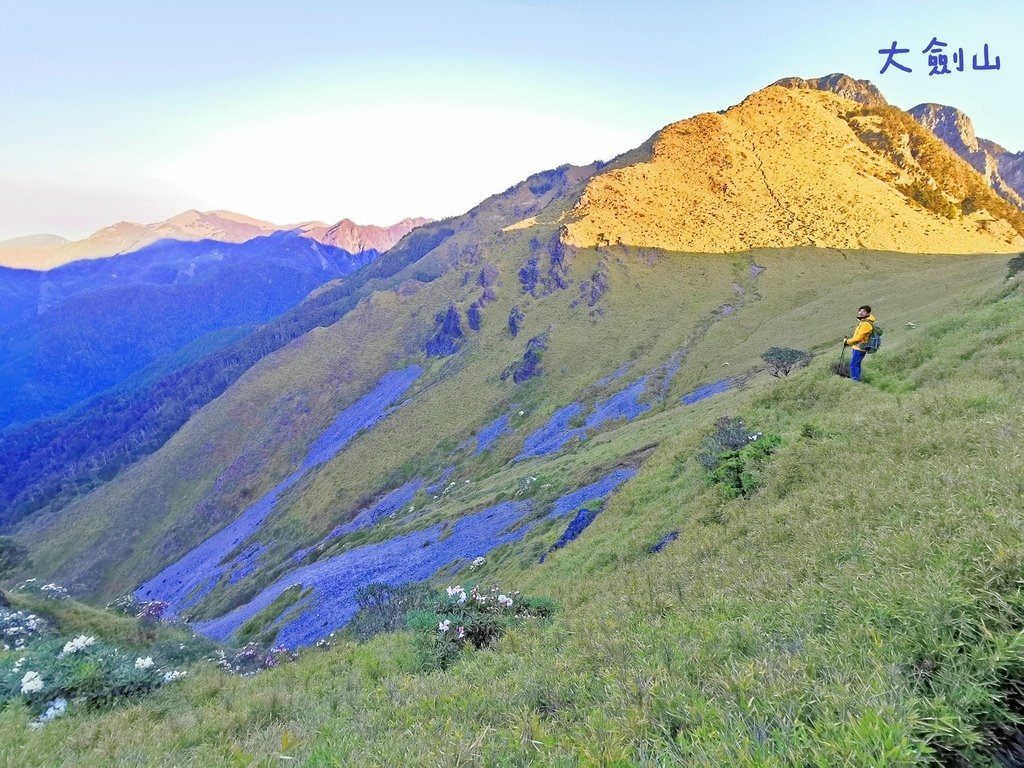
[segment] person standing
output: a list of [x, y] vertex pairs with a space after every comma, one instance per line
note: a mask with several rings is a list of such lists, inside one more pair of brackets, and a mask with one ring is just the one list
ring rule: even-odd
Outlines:
[[850, 378], [856, 381], [861, 381], [861, 365], [867, 349], [867, 343], [873, 331], [876, 320], [869, 305], [864, 305], [859, 308], [857, 315], [858, 323], [851, 337], [844, 339], [844, 346], [849, 346], [852, 350], [850, 366]]

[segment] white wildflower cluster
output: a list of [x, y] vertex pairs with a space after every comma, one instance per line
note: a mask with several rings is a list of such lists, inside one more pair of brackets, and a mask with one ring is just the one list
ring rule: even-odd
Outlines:
[[163, 675], [163, 683], [169, 683], [181, 679], [187, 675], [187, 671], [173, 670], [168, 670]]
[[[448, 618], [439, 623], [438, 628], [438, 632], [442, 634], [448, 633], [452, 628], [452, 622]], [[465, 627], [459, 625], [456, 629], [454, 634], [456, 639], [461, 640], [465, 638], [466, 634]]]
[[172, 619], [169, 615], [169, 605], [166, 601], [152, 600], [141, 600], [129, 593], [107, 604], [108, 609], [136, 618], [168, 621]]
[[136, 669], [141, 670], [147, 670], [154, 666], [153, 658], [148, 656], [144, 658], [137, 658], [134, 665]]
[[747, 436], [747, 441], [754, 442], [763, 437], [763, 432], [757, 432]]
[[916, 328], [916, 324], [913, 322], [909, 322], [909, 320], [906, 324], [906, 328], [912, 329]]
[[517, 491], [515, 495], [517, 497], [523, 494], [532, 484], [538, 480], [538, 477], [534, 476], [529, 476], [523, 481], [523, 485]]
[[95, 643], [95, 637], [90, 636], [81, 635], [69, 641], [64, 646], [58, 657], [63, 657], [74, 654], [91, 646]]
[[62, 586], [55, 583], [40, 584], [38, 579], [33, 578], [26, 580], [15, 587], [15, 591], [32, 593], [50, 599], [62, 600], [68, 597], [68, 590]]
[[332, 631], [329, 635], [319, 640], [315, 644], [315, 648], [326, 649], [333, 647], [336, 637], [336, 632]]
[[44, 681], [38, 672], [28, 671], [23, 677], [21, 681], [21, 694], [26, 695], [41, 691], [44, 687]]
[[472, 565], [472, 569], [476, 569], [482, 566], [486, 563], [486, 559], [482, 556], [478, 556], [473, 560]]
[[37, 615], [22, 611], [7, 609], [0, 609], [0, 645], [5, 650], [22, 650], [29, 641], [46, 633], [50, 630], [48, 622]]
[[483, 590], [473, 586], [468, 594], [462, 585], [449, 586], [446, 590], [448, 597], [459, 605], [463, 605], [468, 601], [480, 609], [498, 611], [512, 608], [515, 602], [514, 597], [518, 592], [508, 595], [500, 593], [497, 585], [492, 586], [490, 590]]
[[450, 586], [445, 590], [449, 598], [454, 600], [460, 605], [465, 603], [467, 599], [467, 595], [464, 589], [461, 585], [457, 585], [453, 586]]

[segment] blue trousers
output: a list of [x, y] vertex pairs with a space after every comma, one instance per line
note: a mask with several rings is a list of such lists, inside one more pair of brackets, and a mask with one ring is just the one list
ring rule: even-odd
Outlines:
[[860, 381], [861, 377], [861, 364], [866, 353], [866, 352], [853, 348], [850, 365], [850, 378], [856, 381]]

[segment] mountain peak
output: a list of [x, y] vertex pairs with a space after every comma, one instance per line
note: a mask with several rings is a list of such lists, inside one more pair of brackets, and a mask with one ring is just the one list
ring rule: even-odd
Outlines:
[[959, 154], [978, 152], [979, 146], [972, 121], [965, 113], [955, 107], [932, 103], [922, 103], [907, 111], [916, 120], [931, 131]]
[[[772, 86], [759, 90], [723, 113], [704, 113], [668, 126], [655, 136], [651, 159], [603, 172], [590, 180], [566, 227], [565, 242], [582, 247], [611, 243], [686, 252], [725, 253], [760, 248], [823, 247], [930, 253], [985, 253], [1013, 251], [1024, 245], [1024, 222], [945, 146], [903, 112], [886, 104], [857, 104], [828, 90]], [[822, 79], [843, 88], [842, 77]]]
[[773, 85], [790, 88], [807, 89], [826, 91], [834, 93], [842, 98], [869, 106], [878, 106], [887, 105], [886, 101], [879, 90], [869, 80], [859, 80], [842, 73], [833, 73], [816, 79], [805, 79], [794, 77], [783, 78], [777, 81]]
[[395, 224], [384, 227], [373, 225], [359, 225], [346, 217], [335, 224], [311, 227], [304, 230], [303, 234], [322, 243], [338, 247], [351, 253], [355, 253], [368, 250], [387, 251], [411, 230], [431, 220], [422, 218], [407, 218]]

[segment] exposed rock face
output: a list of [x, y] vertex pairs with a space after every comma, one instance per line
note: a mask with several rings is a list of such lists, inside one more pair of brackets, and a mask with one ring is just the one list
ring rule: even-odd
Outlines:
[[479, 331], [481, 326], [482, 318], [482, 312], [479, 302], [473, 302], [469, 307], [467, 311], [467, 321], [471, 329], [475, 331]]
[[908, 110], [909, 114], [931, 131], [980, 172], [984, 171], [983, 157], [979, 158], [979, 147], [972, 122], [968, 116], [956, 108], [932, 103], [925, 103]]
[[914, 107], [907, 112], [922, 125], [930, 130], [984, 177], [991, 188], [1011, 203], [1024, 210], [1024, 152], [1012, 153], [995, 143], [976, 136], [972, 122], [968, 116], [954, 107], [931, 103], [925, 103]]
[[522, 323], [525, 318], [523, 311], [517, 305], [512, 307], [508, 320], [509, 330], [512, 337], [516, 337], [518, 334]]
[[511, 375], [514, 383], [518, 384], [543, 373], [540, 364], [543, 354], [547, 347], [550, 333], [546, 332], [528, 340], [522, 359], [512, 364], [500, 375], [503, 381]]
[[524, 292], [530, 294], [534, 294], [539, 280], [538, 258], [535, 256], [530, 258], [525, 266], [521, 268], [518, 274], [520, 283]]
[[429, 357], [441, 357], [454, 354], [458, 349], [464, 336], [461, 324], [461, 316], [457, 307], [451, 304], [446, 312], [439, 312], [435, 318], [435, 333], [425, 345], [424, 350]]
[[1024, 218], [991, 192], [976, 174], [930, 133], [897, 108], [874, 103], [871, 89], [857, 85], [858, 103], [819, 89], [769, 86], [723, 113], [706, 113], [668, 126], [655, 136], [650, 159], [593, 176], [565, 228], [563, 242], [580, 247], [598, 247], [606, 242], [686, 252], [717, 253], [802, 246], [885, 250], [917, 253], [994, 253], [1019, 251], [1024, 245]]
[[778, 80], [773, 85], [791, 88], [819, 90], [832, 92], [845, 99], [869, 106], [883, 106], [888, 104], [879, 90], [870, 82], [866, 80], [857, 80], [841, 73], [834, 73], [817, 79], [806, 79], [791, 77]]

